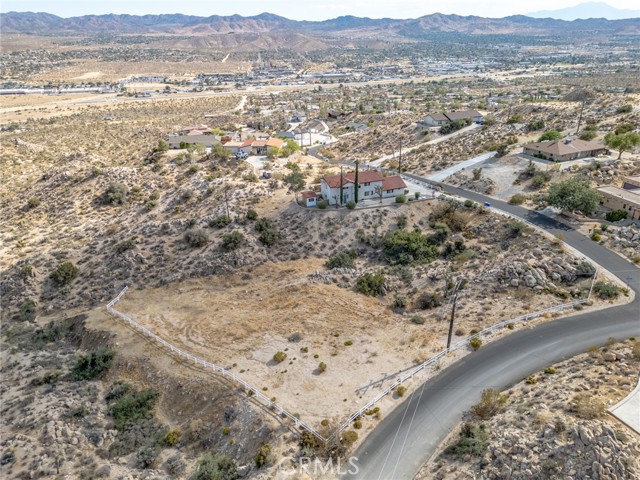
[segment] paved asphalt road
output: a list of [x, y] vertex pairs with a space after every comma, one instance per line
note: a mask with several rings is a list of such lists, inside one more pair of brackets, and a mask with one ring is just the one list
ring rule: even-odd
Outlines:
[[[354, 454], [359, 470], [357, 474], [348, 474], [343, 478], [369, 480], [411, 480], [443, 439], [461, 418], [461, 414], [478, 401], [482, 390], [486, 388], [505, 389], [548, 365], [584, 352], [589, 346], [604, 344], [609, 337], [622, 338], [640, 335], [640, 293], [632, 303], [608, 309], [573, 316], [515, 332], [468, 355], [419, 387], [403, 404], [388, 415], [368, 436]], [[492, 206], [516, 215], [555, 234], [561, 232], [569, 244], [628, 283], [636, 292], [640, 291], [640, 268], [561, 223], [535, 212], [481, 195], [441, 184], [445, 192], [483, 203], [490, 202]], [[406, 174], [418, 180], [427, 180], [422, 177]]]

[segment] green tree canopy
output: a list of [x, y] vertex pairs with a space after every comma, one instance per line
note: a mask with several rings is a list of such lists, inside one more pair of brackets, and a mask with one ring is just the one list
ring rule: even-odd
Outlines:
[[620, 159], [623, 152], [627, 151], [631, 151], [640, 144], [640, 134], [630, 131], [629, 132], [618, 134], [611, 132], [607, 133], [604, 139], [605, 145], [618, 151], [619, 153], [618, 159]]
[[283, 181], [290, 191], [294, 192], [297, 200], [297, 193], [304, 189], [306, 185], [305, 177], [304, 174], [298, 171], [294, 171], [284, 177]]
[[538, 140], [540, 142], [554, 140], [558, 140], [562, 138], [562, 134], [559, 132], [555, 130], [548, 130], [541, 135]]
[[588, 215], [595, 213], [598, 207], [599, 199], [599, 194], [597, 190], [591, 188], [589, 180], [585, 177], [577, 176], [567, 180], [556, 183], [550, 185], [548, 193], [548, 203], [563, 210], [579, 212]]

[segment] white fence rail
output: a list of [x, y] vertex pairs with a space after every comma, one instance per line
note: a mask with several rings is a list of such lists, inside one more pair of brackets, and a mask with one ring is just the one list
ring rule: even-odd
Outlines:
[[107, 306], [107, 310], [114, 315], [119, 317], [141, 332], [168, 348], [172, 352], [206, 368], [212, 369], [239, 384], [268, 407], [276, 411], [282, 416], [289, 418], [300, 431], [310, 433], [323, 442], [327, 442], [335, 438], [356, 420], [365, 415], [367, 410], [371, 410], [381, 399], [392, 392], [399, 386], [442, 358], [449, 353], [467, 346], [473, 338], [478, 338], [502, 329], [511, 324], [528, 321], [548, 314], [557, 313], [584, 304], [590, 300], [598, 270], [594, 273], [589, 292], [586, 298], [555, 306], [507, 320], [491, 326], [452, 345], [449, 349], [445, 349], [421, 363], [397, 380], [365, 405], [355, 412], [330, 435], [327, 439], [310, 426], [264, 395], [245, 381], [222, 367], [198, 358], [174, 346], [113, 307], [127, 290], [127, 285]]

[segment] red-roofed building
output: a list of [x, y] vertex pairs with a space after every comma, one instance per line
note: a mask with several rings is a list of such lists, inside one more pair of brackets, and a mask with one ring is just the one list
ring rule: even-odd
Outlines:
[[[378, 171], [372, 170], [359, 172], [358, 185], [358, 200], [366, 200], [393, 197], [403, 194], [407, 185], [400, 176], [395, 176], [385, 177]], [[342, 184], [342, 204], [355, 200], [355, 172], [345, 174], [326, 176], [321, 179], [321, 190], [322, 196], [331, 205], [341, 204], [340, 199], [340, 190]]]
[[306, 207], [313, 207], [317, 205], [318, 195], [316, 192], [312, 191], [303, 191], [305, 192], [301, 192], [301, 196]]

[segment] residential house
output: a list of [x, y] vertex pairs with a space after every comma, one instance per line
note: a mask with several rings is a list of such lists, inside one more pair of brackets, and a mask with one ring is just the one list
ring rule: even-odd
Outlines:
[[346, 129], [351, 130], [358, 133], [363, 132], [369, 129], [370, 128], [366, 125], [362, 123], [354, 122], [348, 122], [345, 127]]
[[254, 155], [266, 155], [269, 148], [275, 148], [280, 149], [286, 144], [282, 139], [271, 137], [269, 137], [264, 139], [249, 138], [241, 142], [237, 141], [231, 141], [224, 144], [224, 148], [228, 149], [232, 153], [236, 153], [240, 151]]
[[611, 185], [597, 188], [601, 195], [600, 205], [613, 210], [622, 210], [626, 211], [629, 219], [640, 219], [640, 176], [635, 176], [631, 177], [623, 177], [623, 184], [621, 187]]
[[610, 153], [607, 148], [596, 142], [569, 138], [561, 140], [554, 140], [534, 143], [524, 146], [523, 153], [544, 159], [558, 162], [593, 157]]
[[201, 144], [209, 148], [220, 141], [220, 137], [212, 134], [210, 127], [203, 125], [195, 125], [183, 127], [175, 133], [170, 134], [167, 140], [169, 148], [175, 149], [180, 148], [180, 144]]
[[455, 121], [460, 120], [471, 123], [483, 123], [484, 117], [478, 112], [474, 110], [465, 110], [461, 111], [454, 111], [443, 113], [431, 113], [419, 121], [418, 123], [427, 127], [437, 127], [447, 125]]
[[229, 141], [223, 144], [223, 147], [228, 150], [233, 154], [240, 152], [245, 152], [243, 153], [251, 154], [252, 150], [252, 144], [254, 140], [253, 138], [242, 141]]
[[[400, 176], [394, 176], [384, 177], [379, 171], [364, 171], [359, 172], [358, 185], [358, 196], [359, 200], [379, 199], [382, 193], [382, 198], [394, 197], [405, 193], [406, 184]], [[341, 175], [334, 175], [326, 176], [321, 179], [321, 192], [322, 196], [331, 205], [340, 204], [340, 190], [342, 184], [342, 204], [355, 200], [355, 172]]]

